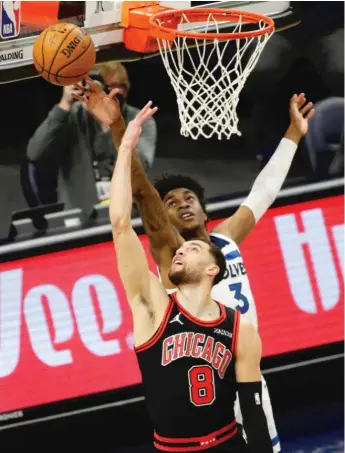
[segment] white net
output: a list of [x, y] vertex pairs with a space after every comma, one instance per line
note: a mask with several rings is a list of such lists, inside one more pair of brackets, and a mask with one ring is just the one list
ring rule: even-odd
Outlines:
[[[200, 136], [207, 138], [214, 136], [229, 139], [232, 134], [241, 135], [238, 126], [237, 108], [241, 91], [248, 77], [255, 66], [268, 40], [273, 33], [264, 33], [255, 37], [222, 41], [218, 40], [193, 39], [182, 37], [176, 37], [174, 41], [157, 38], [162, 59], [176, 94], [182, 135], [196, 139]], [[221, 24], [215, 18], [211, 12], [205, 20], [203, 32], [221, 33]], [[234, 26], [233, 33], [240, 33], [244, 24], [241, 16]], [[179, 29], [185, 29], [185, 24], [189, 23], [188, 17], [182, 13]], [[255, 24], [258, 29], [262, 30], [268, 25], [263, 22]], [[157, 17], [157, 24], [161, 25]]]

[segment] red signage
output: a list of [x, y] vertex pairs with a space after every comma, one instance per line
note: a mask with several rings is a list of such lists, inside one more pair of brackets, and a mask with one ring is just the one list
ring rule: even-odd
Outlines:
[[[136, 384], [142, 380], [132, 348], [133, 340], [131, 316], [117, 272], [113, 246], [111, 242], [6, 263], [0, 266], [0, 413]], [[260, 331], [266, 356], [343, 340], [343, 322], [344, 294], [343, 283], [344, 261], [344, 240], [343, 195], [270, 210], [241, 247], [258, 309]], [[140, 237], [147, 251], [147, 238]], [[151, 269], [156, 270], [153, 261], [149, 258]], [[211, 222], [211, 227], [219, 221]]]

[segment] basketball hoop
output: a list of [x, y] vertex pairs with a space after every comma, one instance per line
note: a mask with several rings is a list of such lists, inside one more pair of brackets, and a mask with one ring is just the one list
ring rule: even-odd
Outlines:
[[[122, 3], [122, 25], [124, 29], [124, 42], [127, 49], [145, 53], [159, 51], [177, 97], [177, 102], [181, 126], [181, 134], [196, 139], [200, 136], [207, 138], [215, 135], [220, 139], [224, 137], [228, 139], [234, 134], [241, 135], [238, 126], [237, 107], [242, 89], [248, 77], [255, 66], [268, 40], [274, 31], [274, 23], [272, 19], [264, 15], [244, 11], [207, 8], [174, 9], [163, 6], [158, 1], [146, 2], [133, 2], [127, 1]], [[231, 28], [232, 32], [223, 33]]]
[[[273, 19], [259, 14], [233, 10], [195, 8], [187, 10], [170, 10], [157, 13], [150, 17], [150, 35], [156, 38], [164, 65], [176, 94], [182, 135], [196, 139], [200, 136], [208, 138], [214, 135], [220, 139], [224, 137], [228, 139], [234, 134], [241, 135], [238, 126], [237, 107], [242, 89], [248, 77], [255, 66], [274, 29]], [[230, 22], [234, 25], [233, 33], [222, 33], [222, 27]], [[192, 24], [196, 31], [185, 31], [186, 23], [190, 30]], [[257, 29], [249, 31], [243, 31], [248, 25]], [[199, 33], [198, 28], [205, 30]], [[216, 32], [209, 32], [210, 28]], [[191, 52], [192, 46], [196, 49]]]

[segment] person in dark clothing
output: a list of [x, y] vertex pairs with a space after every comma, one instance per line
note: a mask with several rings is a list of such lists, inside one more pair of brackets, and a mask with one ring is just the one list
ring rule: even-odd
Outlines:
[[[94, 205], [108, 198], [109, 185], [116, 157], [112, 134], [109, 126], [101, 123], [86, 110], [80, 102], [75, 102], [73, 94], [78, 93], [78, 89], [74, 86], [64, 87], [62, 98], [59, 103], [53, 107], [48, 116], [38, 128], [27, 144], [27, 156], [29, 163], [29, 176], [33, 190], [36, 195], [37, 204], [48, 203], [59, 201], [64, 202], [65, 209], [81, 208], [87, 217], [91, 214]], [[126, 69], [121, 63], [111, 62], [96, 67], [98, 74], [97, 78], [109, 93], [112, 89], [117, 88], [122, 115], [126, 123], [132, 120], [139, 111], [135, 107], [128, 105], [126, 101], [130, 87]], [[155, 120], [151, 118], [144, 126], [137, 147], [137, 151], [146, 170], [152, 165], [154, 158], [157, 132]]]

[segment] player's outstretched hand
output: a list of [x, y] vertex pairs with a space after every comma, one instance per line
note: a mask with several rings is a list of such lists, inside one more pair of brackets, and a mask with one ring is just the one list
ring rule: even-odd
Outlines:
[[73, 98], [82, 102], [89, 112], [97, 118], [100, 122], [110, 126], [118, 120], [121, 116], [120, 106], [115, 96], [119, 91], [119, 89], [115, 88], [107, 95], [97, 83], [88, 78], [85, 81], [86, 87], [79, 84], [74, 86], [82, 93], [80, 95], [75, 93], [72, 94]]
[[308, 122], [310, 118], [314, 115], [315, 111], [313, 108], [313, 102], [307, 102], [307, 100], [304, 93], [300, 93], [299, 95], [295, 94], [291, 97], [289, 110], [290, 118], [290, 125], [289, 129], [293, 130], [297, 137], [301, 138], [307, 133], [308, 129]]
[[158, 107], [151, 108], [152, 104], [152, 101], [149, 101], [137, 115], [134, 119], [129, 122], [124, 135], [122, 139], [121, 146], [122, 149], [133, 151], [138, 141], [141, 131], [143, 123], [149, 118], [153, 116], [157, 111]]

